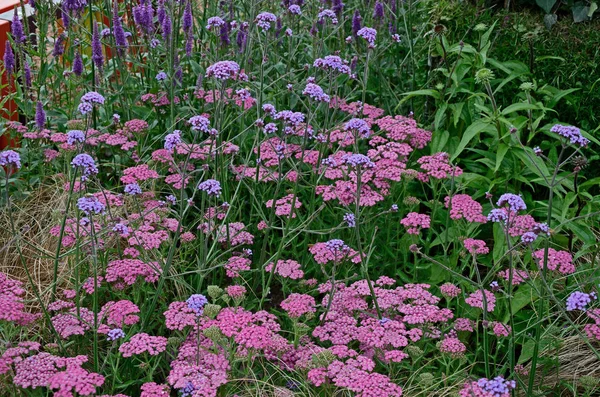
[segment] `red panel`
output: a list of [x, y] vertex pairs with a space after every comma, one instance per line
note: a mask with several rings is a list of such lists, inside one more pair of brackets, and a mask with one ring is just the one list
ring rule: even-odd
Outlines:
[[[11, 120], [18, 121], [18, 116], [16, 104], [12, 101], [8, 101], [0, 111], [0, 117]], [[5, 43], [7, 39], [7, 36], [10, 31], [10, 23], [7, 21], [0, 21], [0, 59], [3, 59], [5, 50]], [[15, 142], [9, 142], [7, 137], [3, 135], [0, 138], [0, 149], [4, 148], [10, 144], [10, 146], [14, 146]], [[1, 85], [3, 86], [7, 84], [9, 80], [7, 75], [3, 74], [0, 78]], [[9, 86], [1, 90], [0, 95], [2, 98], [11, 91], [11, 87]]]
[[[0, 13], [4, 13], [13, 10], [16, 6], [20, 6], [20, 1], [18, 0], [0, 0]], [[24, 1], [25, 4], [28, 1]]]

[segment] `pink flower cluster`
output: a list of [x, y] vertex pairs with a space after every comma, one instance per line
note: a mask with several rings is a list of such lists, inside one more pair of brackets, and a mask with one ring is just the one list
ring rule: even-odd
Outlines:
[[466, 194], [458, 194], [451, 197], [446, 197], [444, 201], [446, 208], [450, 208], [450, 218], [456, 220], [463, 218], [469, 222], [487, 223], [487, 218], [483, 214], [483, 209], [481, 205], [470, 196]]
[[[299, 262], [289, 259], [291, 260], [278, 260], [275, 269], [275, 273], [284, 278], [288, 278], [294, 280], [300, 279], [304, 277], [304, 273], [301, 269], [301, 266]], [[273, 263], [269, 263], [265, 268], [265, 271], [269, 272], [273, 271]]]
[[[575, 267], [573, 263], [573, 257], [569, 252], [565, 251], [558, 251], [552, 248], [548, 248], [547, 265], [547, 269], [551, 271], [556, 271], [564, 275], [571, 274], [575, 272]], [[540, 269], [544, 269], [545, 255], [545, 249], [541, 249], [533, 252], [533, 258], [537, 260]]]
[[0, 319], [21, 325], [25, 325], [29, 324], [37, 319], [40, 315], [29, 313], [25, 310], [25, 306], [22, 301], [22, 297], [25, 293], [25, 291], [22, 287], [22, 282], [10, 279], [6, 274], [0, 272]]
[[466, 250], [472, 255], [476, 255], [480, 254], [480, 255], [489, 253], [489, 249], [486, 244], [485, 242], [486, 241], [469, 238], [468, 238], [463, 241]]
[[425, 229], [430, 227], [431, 218], [428, 215], [415, 212], [410, 212], [399, 222], [406, 228], [408, 234], [418, 235], [420, 233], [421, 229]]
[[139, 355], [147, 352], [150, 355], [157, 355], [165, 351], [167, 343], [167, 338], [160, 336], [151, 336], [146, 333], [139, 333], [134, 335], [126, 342], [119, 346], [119, 352], [121, 352], [124, 357], [130, 357], [133, 355]]
[[465, 300], [466, 303], [471, 306], [477, 308], [484, 310], [486, 309], [488, 312], [492, 312], [495, 308], [496, 298], [492, 292], [485, 290], [485, 298], [481, 290], [477, 290], [477, 291], [469, 295]]
[[[298, 197], [293, 194], [289, 194], [280, 199], [276, 200], [268, 200], [265, 204], [267, 208], [271, 208], [275, 207], [275, 214], [278, 216], [290, 216], [290, 213], [292, 218], [296, 218], [296, 210], [300, 208], [302, 204], [298, 198]], [[295, 210], [292, 209], [292, 204], [293, 206]]]

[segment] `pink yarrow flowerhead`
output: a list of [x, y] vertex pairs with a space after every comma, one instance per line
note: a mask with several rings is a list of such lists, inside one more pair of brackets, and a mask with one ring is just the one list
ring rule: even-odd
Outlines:
[[487, 254], [489, 253], [489, 249], [486, 244], [485, 242], [486, 241], [469, 238], [468, 238], [463, 241], [464, 246], [467, 251], [473, 255], [476, 255], [481, 254], [479, 255]]
[[464, 300], [467, 304], [473, 307], [483, 309], [481, 310], [487, 309], [488, 312], [492, 312], [495, 308], [496, 298], [492, 292], [485, 290], [485, 300], [483, 294], [481, 290], [478, 290], [470, 295]]
[[133, 355], [137, 355], [147, 353], [150, 355], [157, 355], [166, 350], [167, 338], [159, 336], [151, 336], [146, 333], [139, 333], [132, 336], [130, 340], [122, 344], [119, 348], [119, 352], [121, 352], [124, 357], [130, 357]]
[[324, 243], [317, 243], [310, 247], [309, 251], [313, 256], [316, 262], [320, 264], [326, 264], [330, 262], [339, 263], [345, 261], [350, 261], [354, 263], [361, 263], [361, 258], [357, 251], [354, 250], [347, 246], [343, 240], [338, 239], [334, 239]]
[[291, 318], [298, 318], [305, 314], [312, 313], [316, 312], [316, 304], [315, 300], [312, 296], [304, 294], [293, 293], [281, 303], [281, 307], [286, 311]]
[[416, 212], [412, 212], [407, 214], [408, 215], [399, 222], [407, 229], [407, 233], [410, 234], [418, 235], [421, 229], [425, 229], [430, 227], [430, 222], [431, 220], [429, 216], [424, 214], [420, 214]]

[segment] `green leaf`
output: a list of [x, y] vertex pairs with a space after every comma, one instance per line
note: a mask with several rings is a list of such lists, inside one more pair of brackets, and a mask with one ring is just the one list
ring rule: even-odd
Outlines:
[[548, 14], [550, 13], [554, 5], [556, 4], [557, 0], [536, 0], [536, 4], [539, 6]]
[[583, 22], [588, 20], [591, 18], [588, 16], [589, 10], [590, 9], [588, 6], [580, 5], [576, 5], [572, 7], [573, 19], [574, 22], [577, 23]]
[[520, 103], [515, 103], [507, 107], [503, 110], [502, 110], [501, 114], [505, 116], [514, 112], [526, 110], [536, 110], [541, 108], [538, 105], [525, 102], [518, 102]]
[[[512, 311], [514, 315], [529, 304], [533, 304], [538, 297], [535, 292], [529, 284], [522, 284], [513, 295], [512, 299], [510, 299], [510, 303]], [[509, 322], [509, 315], [507, 312], [504, 322]]]
[[596, 10], [598, 9], [598, 6], [596, 2], [595, 1], [590, 4], [588, 14], [587, 13], [588, 18], [591, 18]]
[[437, 90], [429, 89], [421, 89], [423, 90], [418, 90], [410, 92], [404, 93], [405, 98], [401, 100], [397, 107], [404, 103], [413, 97], [418, 96], [430, 96], [434, 98], [439, 100], [440, 98], [440, 94]]
[[500, 167], [503, 160], [509, 148], [508, 146], [504, 144], [500, 144], [497, 151], [496, 156], [496, 162], [494, 170], [494, 173], [496, 173]]
[[494, 245], [493, 252], [493, 256], [494, 262], [498, 263], [504, 254], [506, 250], [505, 243], [505, 235], [502, 226], [496, 222], [493, 226]]
[[458, 147], [452, 156], [451, 161], [455, 160], [462, 152], [476, 135], [486, 130], [490, 131], [492, 128], [488, 121], [482, 120], [477, 120], [466, 129], [463, 135]]
[[556, 14], [546, 14], [544, 17], [543, 22], [544, 20], [544, 24], [547, 30], [551, 30], [554, 25], [556, 24], [558, 18]]

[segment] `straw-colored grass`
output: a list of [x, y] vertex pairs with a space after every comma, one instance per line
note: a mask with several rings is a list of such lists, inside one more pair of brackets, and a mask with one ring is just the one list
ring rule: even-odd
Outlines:
[[[25, 200], [12, 200], [10, 213], [5, 207], [0, 212], [0, 271], [24, 283], [28, 292], [27, 300], [34, 305], [35, 297], [24, 266], [28, 269], [34, 284], [46, 304], [50, 298], [53, 277], [57, 239], [49, 233], [50, 229], [59, 222], [65, 208], [68, 192], [65, 192], [59, 180], [55, 180], [36, 188]], [[58, 283], [62, 282], [68, 273], [68, 267], [66, 261], [60, 260], [58, 264]], [[12, 234], [11, 220], [17, 233]], [[21, 248], [21, 256], [18, 248]]]

